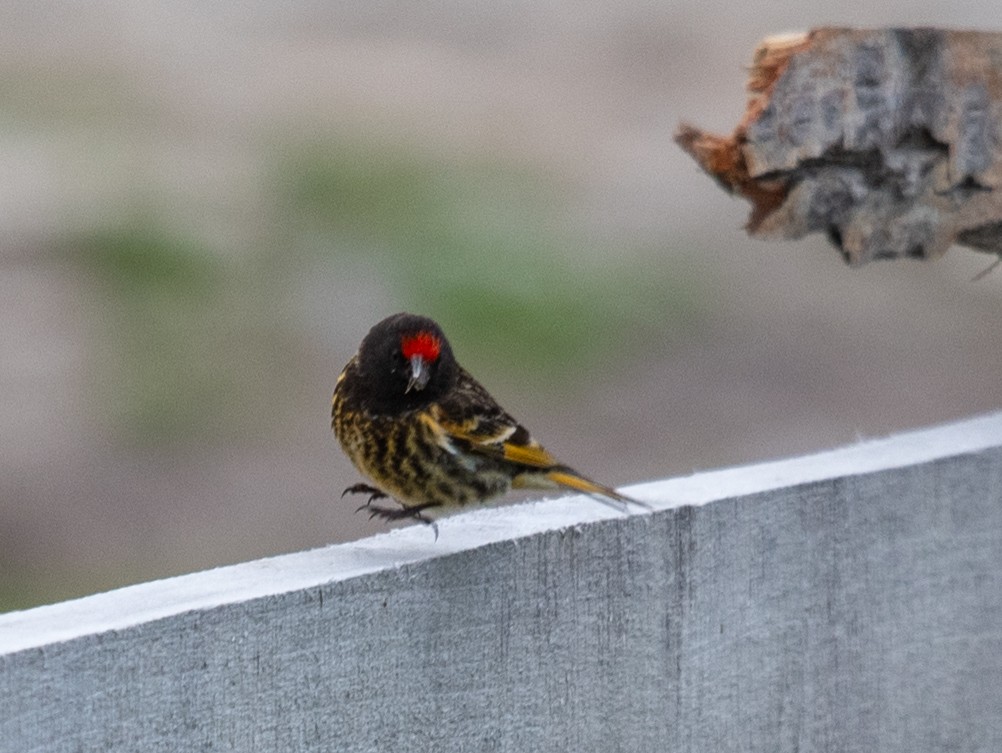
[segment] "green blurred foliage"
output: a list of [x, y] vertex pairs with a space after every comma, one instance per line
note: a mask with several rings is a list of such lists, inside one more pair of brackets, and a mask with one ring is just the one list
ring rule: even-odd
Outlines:
[[0, 572], [0, 613], [31, 608], [44, 603], [52, 603], [93, 591], [90, 578], [80, 578], [81, 583], [76, 583], [72, 572], [68, 570], [59, 573], [53, 577], [45, 577], [35, 572], [21, 568], [13, 569], [4, 567]]
[[29, 608], [38, 605], [44, 598], [50, 598], [54, 600], [59, 597], [51, 597], [42, 585], [35, 579], [25, 576], [4, 572], [3, 577], [0, 581], [0, 613]]
[[103, 295], [101, 315], [108, 334], [102, 340], [104, 352], [95, 355], [95, 383], [120, 438], [130, 444], [157, 444], [181, 442], [197, 437], [229, 442], [248, 432], [259, 431], [267, 406], [267, 379], [272, 370], [260, 366], [262, 358], [272, 358], [284, 348], [268, 335], [270, 328], [258, 326], [266, 314], [252, 306], [255, 285], [245, 266], [224, 260], [216, 250], [167, 228], [166, 220], [130, 217], [118, 224], [71, 238], [62, 243], [67, 253], [92, 276]]
[[133, 219], [115, 227], [108, 227], [80, 237], [75, 244], [78, 253], [83, 254], [88, 267], [110, 286], [114, 294], [125, 299], [145, 301], [152, 296], [158, 298], [157, 303], [178, 303], [188, 305], [207, 300], [217, 293], [222, 279], [221, 269], [210, 249], [160, 226], [157, 220]]
[[149, 579], [155, 575], [141, 569], [132, 569], [116, 562], [106, 567], [71, 568], [59, 563], [52, 563], [44, 568], [4, 563], [0, 568], [0, 613], [31, 608], [44, 604], [55, 603], [99, 591], [117, 588]]
[[334, 269], [341, 254], [363, 255], [387, 276], [401, 306], [438, 318], [453, 339], [466, 342], [477, 358], [503, 370], [548, 373], [568, 367], [583, 368], [620, 358], [642, 343], [655, 342], [658, 348], [690, 333], [703, 317], [699, 286], [693, 273], [667, 261], [666, 255], [654, 249], [597, 247], [580, 232], [554, 221], [563, 212], [562, 186], [529, 172], [495, 165], [438, 163], [400, 152], [340, 146], [306, 150], [284, 166], [279, 182], [285, 189], [282, 206], [299, 234], [328, 255]]
[[526, 170], [493, 165], [450, 163], [383, 149], [370, 149], [338, 143], [283, 153], [262, 193], [261, 232], [235, 256], [188, 235], [165, 206], [146, 213], [132, 212], [94, 231], [72, 234], [62, 246], [93, 277], [103, 294], [104, 353], [96, 354], [96, 382], [120, 440], [129, 444], [158, 444], [191, 440], [229, 441], [267, 431], [269, 410], [278, 413], [294, 374], [301, 334], [285, 319], [298, 277], [293, 270], [322, 268], [333, 296], [372, 282], [351, 279], [354, 269], [374, 270], [398, 301], [397, 310], [411, 309], [438, 319], [467, 359], [506, 375], [560, 376], [561, 386], [642, 349], [665, 348], [690, 332], [704, 316], [697, 279], [658, 250], [598, 247], [562, 218], [567, 188]]

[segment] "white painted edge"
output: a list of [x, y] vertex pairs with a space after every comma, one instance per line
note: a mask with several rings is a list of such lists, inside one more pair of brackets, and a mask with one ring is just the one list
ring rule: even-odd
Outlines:
[[[587, 497], [576, 495], [562, 498], [471, 510], [440, 520], [438, 541], [428, 526], [414, 525], [360, 540], [130, 586], [69, 601], [0, 615], [0, 656], [102, 632], [121, 629], [170, 616], [315, 587], [487, 545], [620, 516], [617, 512]], [[817, 481], [903, 467], [1002, 446], [1002, 411], [934, 428], [915, 431], [797, 458], [707, 472], [630, 486], [625, 491], [661, 510], [686, 505], [697, 505]], [[632, 506], [630, 514], [649, 514]]]

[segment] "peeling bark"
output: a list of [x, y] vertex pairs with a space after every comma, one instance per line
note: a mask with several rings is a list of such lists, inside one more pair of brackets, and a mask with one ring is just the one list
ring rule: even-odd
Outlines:
[[823, 28], [803, 34], [766, 38], [757, 50], [748, 83], [750, 96], [745, 115], [730, 137], [710, 135], [683, 123], [675, 140], [727, 190], [743, 196], [753, 204], [746, 230], [753, 236], [772, 239], [794, 239], [822, 231], [853, 266], [878, 258], [936, 258], [953, 243], [1002, 255], [1002, 64], [1002, 34], [924, 28], [865, 30]]

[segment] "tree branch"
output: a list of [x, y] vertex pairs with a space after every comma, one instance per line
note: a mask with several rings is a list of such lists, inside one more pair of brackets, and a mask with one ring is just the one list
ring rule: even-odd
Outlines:
[[753, 208], [746, 228], [753, 237], [795, 239], [813, 232], [824, 232], [850, 264], [860, 265], [873, 259], [906, 257], [929, 258], [940, 257], [953, 242], [997, 255], [1002, 251], [1002, 34], [932, 29], [861, 30], [824, 28], [801, 34], [767, 38], [758, 47], [748, 82], [750, 97], [745, 114], [730, 138], [708, 134], [682, 123], [675, 139], [722, 187], [749, 200]]

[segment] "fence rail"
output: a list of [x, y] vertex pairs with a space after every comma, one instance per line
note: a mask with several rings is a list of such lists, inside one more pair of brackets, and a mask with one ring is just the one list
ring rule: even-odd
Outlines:
[[641, 485], [630, 491], [659, 508], [651, 514], [620, 515], [580, 497], [470, 512], [442, 522], [438, 541], [425, 527], [409, 527], [369, 539], [140, 585], [0, 617], [0, 751], [574, 751], [1002, 751], [1002, 413], [812, 456]]

